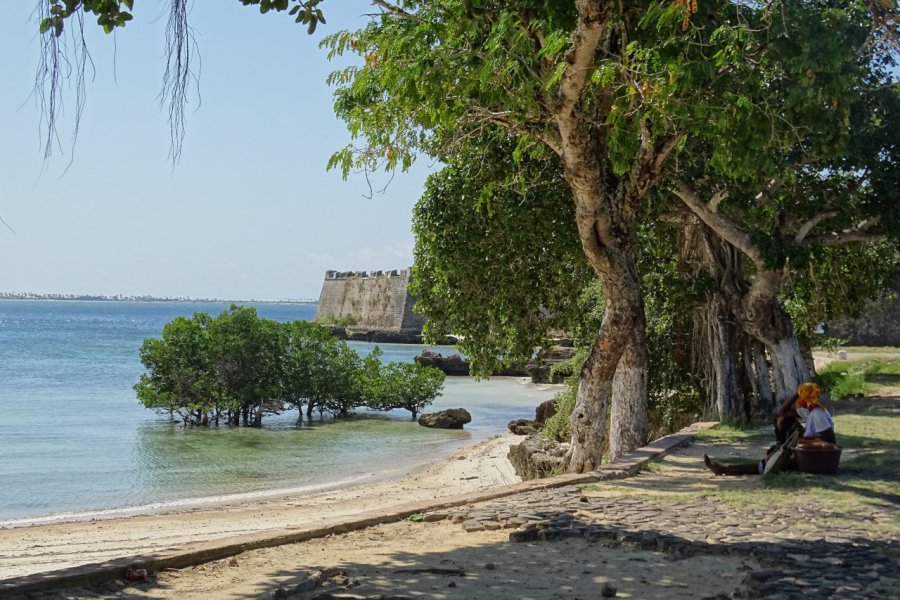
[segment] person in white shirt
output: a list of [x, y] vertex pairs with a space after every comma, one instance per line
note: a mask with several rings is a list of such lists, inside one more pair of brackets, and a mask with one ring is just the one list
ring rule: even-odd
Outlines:
[[834, 431], [834, 422], [831, 415], [820, 402], [820, 389], [815, 383], [804, 383], [799, 386], [795, 408], [796, 413], [805, 423], [803, 438], [808, 439], [818, 439], [833, 444], [837, 443]]
[[[765, 458], [757, 462], [731, 465], [724, 465], [711, 460], [708, 456], [704, 454], [704, 464], [716, 475], [733, 475], [760, 474], [767, 472], [766, 465], [786, 451], [792, 444], [804, 445], [828, 443], [836, 444], [833, 419], [831, 415], [820, 402], [820, 387], [814, 383], [803, 383], [798, 386], [797, 393], [785, 401], [778, 409], [775, 427], [777, 444], [770, 449]], [[805, 423], [801, 437], [798, 430], [798, 416]]]

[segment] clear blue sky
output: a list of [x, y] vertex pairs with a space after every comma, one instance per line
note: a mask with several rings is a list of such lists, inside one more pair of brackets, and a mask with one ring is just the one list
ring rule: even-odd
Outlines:
[[188, 21], [196, 30], [202, 61], [200, 81], [201, 106], [193, 94], [181, 162], [173, 169], [167, 159], [170, 131], [157, 99], [164, 67], [163, 52], [166, 1], [135, 1], [135, 20], [112, 37], [91, 26], [88, 41], [95, 66], [77, 144], [71, 149], [72, 100], [59, 127], [61, 146], [47, 163], [43, 160], [39, 110], [30, 95], [40, 52], [32, 0], [10, 2], [0, 26], [0, 215], [16, 232], [0, 227], [0, 291], [14, 291], [272, 299], [317, 297], [325, 270], [368, 270], [406, 267], [412, 262], [411, 208], [420, 194], [430, 164], [423, 158], [410, 173], [396, 175], [385, 193], [366, 198], [369, 189], [362, 174], [343, 181], [339, 172], [326, 172], [327, 157], [350, 140], [344, 124], [334, 117], [325, 76], [336, 67], [317, 46], [324, 34], [364, 24], [364, 13], [373, 11], [367, 0], [333, 0], [323, 3], [328, 22], [312, 36], [285, 14], [263, 14], [234, 0], [195, 2]]

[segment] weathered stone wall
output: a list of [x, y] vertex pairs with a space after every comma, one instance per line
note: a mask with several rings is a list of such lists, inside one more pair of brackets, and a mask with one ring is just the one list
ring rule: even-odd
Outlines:
[[900, 346], [900, 300], [873, 302], [864, 315], [857, 319], [849, 319], [827, 323], [826, 334], [830, 337], [849, 339], [848, 344], [854, 346]]
[[349, 317], [355, 320], [355, 327], [365, 329], [393, 331], [421, 331], [424, 321], [422, 316], [412, 312], [412, 306], [415, 300], [409, 293], [407, 288], [411, 277], [411, 269], [369, 272], [347, 272], [327, 271], [317, 307], [317, 319], [331, 319], [339, 321]]

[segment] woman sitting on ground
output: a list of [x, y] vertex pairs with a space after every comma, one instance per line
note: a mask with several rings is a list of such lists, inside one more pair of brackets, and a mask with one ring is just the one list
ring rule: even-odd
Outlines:
[[[799, 385], [797, 393], [786, 400], [778, 409], [775, 424], [775, 431], [777, 444], [770, 449], [766, 457], [758, 462], [730, 465], [722, 465], [711, 460], [708, 456], [704, 455], [705, 465], [717, 475], [763, 474], [768, 461], [778, 452], [787, 448], [794, 442], [799, 446], [826, 444], [835, 444], [834, 422], [831, 415], [819, 401], [820, 389], [815, 383], [804, 383]], [[800, 438], [798, 417], [806, 423]]]

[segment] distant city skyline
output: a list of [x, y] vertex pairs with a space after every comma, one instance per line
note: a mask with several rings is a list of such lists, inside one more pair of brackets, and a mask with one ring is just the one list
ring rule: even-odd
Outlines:
[[[408, 174], [397, 173], [384, 192], [367, 199], [370, 189], [365, 175], [355, 174], [344, 182], [339, 173], [324, 170], [330, 154], [351, 141], [345, 127], [333, 114], [325, 77], [340, 64], [329, 63], [317, 43], [328, 33], [366, 24], [363, 14], [374, 10], [367, 0], [335, 2], [326, 6], [328, 21], [312, 36], [285, 14], [261, 14], [232, 0], [220, 3], [196, 3], [190, 15], [202, 59], [199, 102], [195, 93], [187, 115], [187, 130], [181, 162], [174, 167], [168, 162], [169, 128], [157, 99], [163, 71], [164, 4], [137, 2], [134, 22], [111, 37], [89, 22], [86, 35], [95, 70], [87, 74], [86, 105], [77, 141], [72, 147], [73, 95], [65, 109], [52, 159], [43, 161], [40, 113], [31, 94], [40, 49], [32, 3], [13, 3], [0, 25], [0, 75], [5, 85], [0, 104], [0, 216], [16, 233], [0, 224], [0, 292], [11, 292], [273, 300], [318, 297], [325, 271], [390, 270], [412, 265], [411, 211], [432, 165], [424, 158]], [[387, 173], [374, 174], [375, 189], [390, 181]]]

